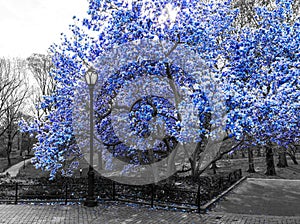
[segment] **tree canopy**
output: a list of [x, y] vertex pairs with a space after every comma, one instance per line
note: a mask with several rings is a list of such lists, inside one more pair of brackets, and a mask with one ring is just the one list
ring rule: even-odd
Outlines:
[[[233, 139], [237, 144], [248, 136], [252, 136], [256, 144], [277, 144], [285, 146], [299, 139], [298, 129], [299, 125], [299, 44], [300, 20], [296, 15], [292, 20], [294, 1], [276, 0], [272, 8], [265, 6], [253, 6], [255, 26], [237, 26], [237, 22], [243, 12], [234, 7], [231, 1], [210, 1], [203, 3], [196, 1], [146, 1], [91, 0], [89, 6], [87, 18], [81, 20], [74, 17], [75, 23], [69, 27], [73, 36], [62, 35], [62, 42], [51, 47], [55, 69], [50, 73], [58, 85], [52, 95], [45, 97], [42, 107], [51, 109], [45, 121], [41, 122], [37, 120], [31, 124], [22, 124], [23, 130], [37, 132], [38, 143], [35, 148], [35, 162], [37, 168], [51, 170], [52, 178], [59, 169], [65, 174], [70, 174], [78, 164], [75, 160], [82, 156], [88, 133], [78, 134], [78, 130], [85, 130], [88, 124], [87, 111], [88, 89], [83, 79], [85, 72], [92, 67], [97, 73], [99, 77], [95, 93], [95, 123], [96, 137], [103, 147], [107, 167], [112, 166], [114, 157], [126, 162], [130, 166], [124, 166], [123, 170], [143, 164], [151, 164], [171, 155], [180, 144], [183, 150], [176, 154], [185, 157], [191, 156], [195, 151], [201, 155], [199, 170], [203, 169], [219, 155], [222, 141]], [[72, 162], [67, 168], [62, 165], [68, 157]]]

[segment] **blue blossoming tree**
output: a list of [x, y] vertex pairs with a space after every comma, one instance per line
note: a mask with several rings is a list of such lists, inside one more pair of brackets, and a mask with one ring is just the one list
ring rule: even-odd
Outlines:
[[[222, 2], [212, 1], [204, 4], [194, 0], [186, 1], [118, 1], [92, 0], [89, 5], [88, 18], [81, 21], [74, 16], [74, 25], [69, 26], [73, 36], [62, 35], [62, 42], [51, 47], [55, 68], [51, 74], [58, 83], [54, 94], [46, 97], [41, 106], [51, 108], [51, 111], [43, 123], [37, 120], [31, 124], [22, 123], [23, 131], [37, 132], [38, 143], [35, 148], [35, 164], [37, 168], [50, 170], [52, 179], [59, 170], [68, 175], [77, 167], [79, 158], [83, 157], [87, 136], [87, 107], [88, 89], [83, 80], [84, 73], [91, 68], [98, 74], [99, 78], [95, 93], [95, 136], [107, 169], [116, 169], [115, 158], [122, 162], [121, 170], [125, 173], [139, 166], [153, 164], [166, 159], [167, 170], [166, 177], [177, 171], [176, 162], [182, 165], [187, 160], [194, 176], [198, 176], [205, 169], [224, 154], [236, 149], [247, 139], [267, 147], [267, 154], [271, 152], [273, 144], [286, 146], [298, 140], [299, 113], [299, 20], [294, 18], [293, 22], [289, 22], [292, 1], [277, 1], [275, 10], [257, 6], [255, 16], [256, 26], [236, 26], [236, 21], [239, 11], [233, 8], [231, 2]], [[229, 147], [221, 147], [222, 142], [229, 141], [234, 143]], [[274, 171], [269, 164], [267, 173], [273, 175]], [[68, 167], [62, 167], [66, 160], [71, 161]], [[152, 171], [157, 173], [157, 167], [152, 167]]]
[[[229, 62], [223, 74], [228, 83], [228, 90], [233, 91], [235, 96], [231, 98], [238, 106], [232, 111], [237, 118], [237, 122], [242, 122], [241, 126], [232, 125], [234, 127], [242, 127], [241, 131], [241, 135], [250, 137], [255, 142], [259, 145], [266, 147], [267, 163], [267, 170], [266, 174], [271, 175], [275, 174], [272, 149], [274, 145], [285, 147], [298, 141], [299, 137], [297, 126], [299, 126], [299, 92], [299, 52], [300, 48], [299, 41], [299, 16], [293, 12], [293, 1], [276, 1], [276, 6], [272, 9], [265, 7], [259, 7], [255, 8], [255, 13], [252, 18], [254, 22], [253, 27], [246, 26], [238, 33], [229, 39], [226, 58]], [[254, 167], [250, 166], [249, 171], [254, 172]]]

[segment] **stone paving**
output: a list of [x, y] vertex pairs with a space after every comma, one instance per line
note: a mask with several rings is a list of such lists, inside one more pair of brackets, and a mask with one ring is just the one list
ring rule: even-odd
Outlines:
[[79, 205], [33, 205], [23, 204], [25, 205], [0, 205], [0, 224], [7, 224], [76, 224], [125, 224], [129, 223], [156, 224], [166, 224], [164, 223], [177, 224], [191, 223], [198, 224], [266, 224], [300, 224], [300, 217], [291, 217], [244, 215], [228, 213], [212, 212], [204, 214], [178, 212], [138, 207], [140, 206], [126, 206], [125, 204], [113, 205], [105, 205], [101, 204], [97, 207], [89, 208]]
[[0, 204], [0, 224], [85, 224], [128, 224], [132, 223], [137, 224], [187, 224], [189, 223], [194, 224], [251, 224], [300, 224], [300, 207], [298, 202], [300, 198], [300, 181], [276, 180], [266, 180], [249, 178], [217, 203], [207, 214], [190, 213], [179, 211], [173, 211], [161, 209], [154, 209], [137, 205], [130, 205], [122, 203], [105, 203], [93, 208], [89, 208], [76, 204], [69, 205], [47, 204], [26, 204], [10, 205]]
[[214, 211], [218, 212], [242, 214], [255, 215], [286, 216], [300, 216], [300, 180], [272, 179], [266, 179], [248, 178], [234, 189], [219, 202], [214, 209]]

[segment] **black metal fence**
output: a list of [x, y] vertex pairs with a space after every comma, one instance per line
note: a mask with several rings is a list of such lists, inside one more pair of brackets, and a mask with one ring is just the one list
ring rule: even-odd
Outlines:
[[[98, 199], [102, 201], [119, 201], [155, 206], [162, 206], [182, 208], [200, 211], [201, 202], [203, 202], [213, 198], [222, 191], [226, 189], [242, 177], [242, 171], [239, 169], [217, 178], [207, 178], [210, 190], [209, 192], [203, 192], [200, 182], [195, 190], [188, 190], [151, 184], [149, 185], [137, 186], [121, 184], [108, 179], [100, 179], [96, 181], [95, 190], [95, 194]], [[86, 182], [80, 183], [72, 182], [65, 182], [61, 184], [0, 184], [0, 202], [11, 203], [18, 203], [23, 202], [27, 203], [32, 202], [42, 203], [47, 202], [57, 202], [66, 204], [69, 202], [81, 202], [85, 200], [87, 186]]]

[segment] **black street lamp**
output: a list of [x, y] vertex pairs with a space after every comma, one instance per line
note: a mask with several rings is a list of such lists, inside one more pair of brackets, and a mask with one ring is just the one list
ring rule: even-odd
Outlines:
[[94, 111], [93, 106], [93, 96], [94, 88], [98, 78], [98, 75], [94, 69], [90, 68], [86, 73], [85, 76], [85, 80], [89, 88], [90, 100], [90, 161], [88, 175], [88, 194], [86, 199], [84, 203], [84, 205], [88, 207], [93, 207], [98, 205], [97, 201], [94, 196], [94, 181], [95, 183], [94, 175], [95, 175], [93, 167], [93, 144], [94, 128], [93, 115]]
[[25, 165], [26, 155], [24, 155], [23, 158], [24, 164], [23, 165], [23, 169], [25, 169]]

